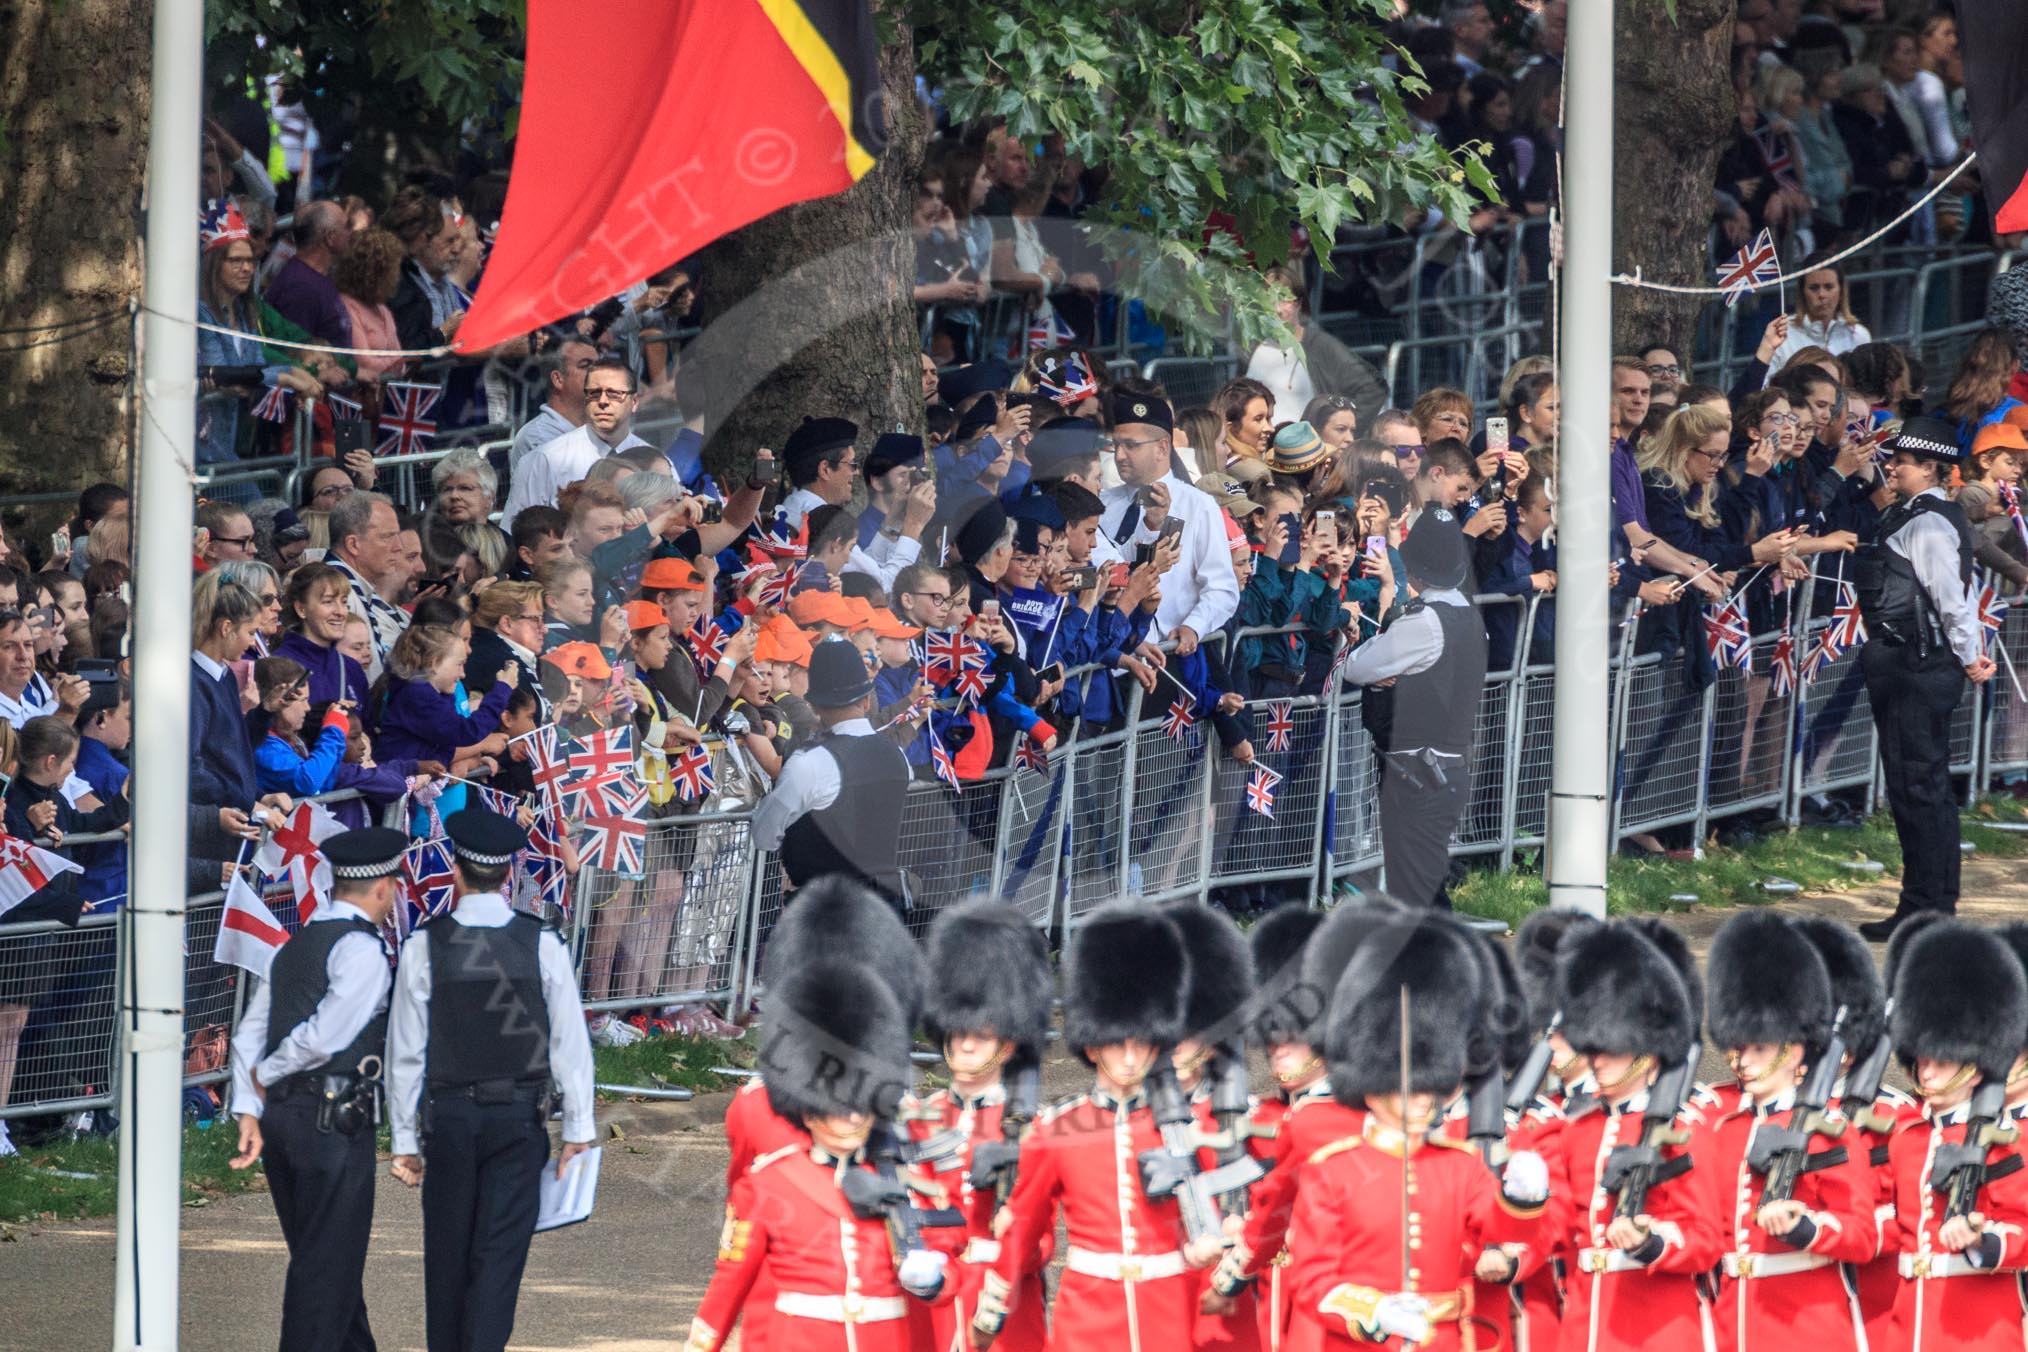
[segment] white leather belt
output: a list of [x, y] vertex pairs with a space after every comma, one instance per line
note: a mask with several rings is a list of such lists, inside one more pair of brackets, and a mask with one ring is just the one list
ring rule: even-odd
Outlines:
[[967, 1243], [959, 1258], [961, 1262], [977, 1264], [989, 1264], [997, 1262], [1001, 1255], [1001, 1245], [997, 1239], [974, 1237], [968, 1239]]
[[774, 1307], [778, 1312], [801, 1318], [840, 1324], [860, 1324], [898, 1320], [907, 1316], [906, 1300], [900, 1296], [875, 1297], [828, 1295], [780, 1290], [775, 1296]]
[[1773, 1277], [1809, 1271], [1832, 1265], [1834, 1260], [1826, 1255], [1804, 1251], [1788, 1253], [1727, 1253], [1722, 1256], [1721, 1267], [1726, 1277], [1752, 1279]]
[[1996, 1276], [1996, 1270], [1975, 1267], [1962, 1254], [1944, 1254], [1912, 1255], [1904, 1253], [1899, 1256], [1897, 1265], [1899, 1274], [1903, 1279], [1920, 1278], [1944, 1278], [1968, 1276]]
[[1184, 1256], [1180, 1251], [1152, 1254], [1124, 1254], [1095, 1252], [1072, 1246], [1067, 1251], [1065, 1265], [1068, 1270], [1086, 1276], [1113, 1281], [1145, 1281], [1177, 1276], [1186, 1271]]
[[1584, 1248], [1579, 1250], [1578, 1261], [1579, 1271], [1587, 1274], [1647, 1271], [1647, 1265], [1639, 1262], [1624, 1251], [1617, 1248]]

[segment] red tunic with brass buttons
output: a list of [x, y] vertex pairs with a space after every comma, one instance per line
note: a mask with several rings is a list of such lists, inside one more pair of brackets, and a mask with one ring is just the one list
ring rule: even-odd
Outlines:
[[[1552, 1195], [1560, 1191], [1571, 1200], [1564, 1252], [1569, 1272], [1558, 1346], [1568, 1352], [1684, 1352], [1707, 1347], [1706, 1316], [1695, 1278], [1717, 1264], [1722, 1247], [1716, 1218], [1723, 1198], [1708, 1165], [1701, 1161], [1689, 1173], [1656, 1185], [1648, 1194], [1647, 1212], [1665, 1243], [1660, 1257], [1651, 1265], [1623, 1270], [1605, 1238], [1618, 1198], [1600, 1187], [1601, 1172], [1614, 1145], [1639, 1143], [1646, 1097], [1644, 1092], [1616, 1105], [1599, 1105], [1566, 1120], [1562, 1133], [1562, 1177], [1552, 1177]], [[1675, 1119], [1677, 1128], [1694, 1132], [1704, 1125], [1698, 1109], [1686, 1107]], [[1665, 1146], [1665, 1160], [1688, 1152], [1689, 1146]]]
[[[788, 1147], [759, 1158], [733, 1191], [713, 1277], [690, 1330], [685, 1352], [718, 1352], [758, 1282], [765, 1276], [773, 1288], [769, 1335], [775, 1346], [804, 1352], [911, 1352], [910, 1307], [921, 1302], [900, 1288], [885, 1221], [858, 1219], [839, 1189], [842, 1170], [867, 1166], [822, 1160], [809, 1148]], [[948, 1280], [933, 1304], [948, 1301], [952, 1285]]]
[[1878, 1253], [1879, 1236], [1874, 1217], [1874, 1173], [1862, 1135], [1848, 1126], [1839, 1138], [1810, 1137], [1809, 1152], [1819, 1159], [1843, 1159], [1800, 1175], [1793, 1196], [1807, 1207], [1815, 1232], [1807, 1247], [1799, 1250], [1767, 1233], [1753, 1220], [1762, 1203], [1767, 1179], [1746, 1164], [1756, 1136], [1764, 1127], [1789, 1125], [1793, 1101], [1791, 1092], [1759, 1109], [1745, 1102], [1714, 1122], [1696, 1145], [1700, 1169], [1708, 1169], [1726, 1191], [1722, 1269], [1713, 1311], [1718, 1346], [1728, 1352], [1757, 1352], [1761, 1349], [1807, 1349], [1811, 1352], [1858, 1352], [1863, 1326], [1839, 1264], [1870, 1262]]
[[[1339, 1314], [1320, 1311], [1328, 1301], [1355, 1312], [1369, 1312], [1381, 1297], [1406, 1289], [1428, 1299], [1432, 1334], [1423, 1346], [1445, 1352], [1484, 1344], [1464, 1340], [1474, 1315], [1472, 1269], [1479, 1252], [1495, 1243], [1532, 1244], [1537, 1239], [1545, 1207], [1519, 1207], [1502, 1197], [1498, 1182], [1475, 1152], [1454, 1141], [1434, 1138], [1403, 1153], [1400, 1135], [1367, 1122], [1363, 1134], [1339, 1140], [1311, 1154], [1304, 1165], [1289, 1229], [1294, 1324], [1316, 1328], [1323, 1349], [1372, 1345]], [[1407, 1286], [1403, 1288], [1404, 1237], [1408, 1246]]]
[[[946, 1088], [929, 1095], [909, 1124], [912, 1136], [919, 1141], [951, 1128], [964, 1136], [964, 1144], [947, 1166], [936, 1165], [934, 1176], [966, 1218], [966, 1243], [946, 1272], [953, 1289], [952, 1300], [929, 1310], [934, 1347], [942, 1352], [967, 1347], [966, 1332], [976, 1308], [981, 1283], [1002, 1250], [992, 1228], [998, 1200], [995, 1190], [975, 1191], [968, 1180], [974, 1143], [1003, 1140], [1004, 1092], [997, 1089], [972, 1100], [964, 1100]], [[1040, 1269], [1028, 1273], [994, 1346], [1002, 1352], [1042, 1352], [1047, 1340], [1047, 1297]], [[1053, 1246], [1052, 1235], [1045, 1242], [1044, 1265]]]
[[1160, 1145], [1160, 1136], [1143, 1096], [1125, 1102], [1090, 1093], [1060, 1104], [1038, 1117], [1021, 1150], [1018, 1181], [1008, 1203], [1012, 1216], [994, 1271], [1013, 1287], [1012, 1300], [1019, 1301], [1026, 1288], [1020, 1279], [1043, 1267], [1045, 1239], [1053, 1233], [1060, 1207], [1068, 1237], [1066, 1262], [1054, 1310], [1048, 1347], [1065, 1352], [1178, 1352], [1188, 1346], [1194, 1315], [1194, 1283], [1183, 1262], [1184, 1233], [1176, 1201], [1151, 1202], [1142, 1191], [1137, 1156]]
[[[731, 1199], [757, 1159], [791, 1148], [807, 1149], [811, 1142], [806, 1129], [774, 1113], [760, 1078], [755, 1077], [742, 1086], [727, 1106], [725, 1128], [730, 1155], [727, 1173], [727, 1225], [732, 1224]], [[773, 1273], [764, 1270], [755, 1276], [741, 1320], [741, 1352], [767, 1352], [768, 1328], [774, 1314]]]
[[[1507, 1348], [1554, 1349], [1560, 1333], [1560, 1299], [1551, 1265], [1558, 1241], [1568, 1228], [1570, 1198], [1557, 1187], [1563, 1177], [1561, 1132], [1563, 1121], [1560, 1103], [1541, 1096], [1509, 1129], [1504, 1140], [1509, 1154], [1530, 1150], [1543, 1158], [1553, 1184], [1536, 1241], [1520, 1252], [1516, 1280], [1508, 1285], [1474, 1280], [1475, 1352], [1504, 1352]], [[1449, 1138], [1467, 1144], [1468, 1115], [1462, 1111], [1445, 1121]]]
[[1258, 1279], [1257, 1303], [1261, 1322], [1260, 1345], [1269, 1352], [1313, 1352], [1320, 1344], [1321, 1327], [1313, 1322], [1299, 1325], [1291, 1321], [1293, 1291], [1288, 1279], [1289, 1256], [1287, 1238], [1303, 1167], [1312, 1154], [1339, 1139], [1360, 1134], [1366, 1115], [1341, 1105], [1332, 1098], [1327, 1082], [1320, 1082], [1293, 1097], [1273, 1144], [1273, 1168], [1254, 1190], [1243, 1238], [1243, 1272]]
[[[1263, 1346], [1258, 1291], [1250, 1287], [1235, 1298], [1233, 1311], [1227, 1314], [1196, 1314], [1190, 1346], [1201, 1349], [1217, 1349], [1221, 1352], [1256, 1352]], [[1251, 1155], [1263, 1161], [1272, 1160], [1281, 1120], [1286, 1116], [1287, 1106], [1276, 1099], [1264, 1102], [1256, 1101], [1248, 1115], [1246, 1147]], [[1200, 1097], [1192, 1103], [1201, 1130], [1212, 1132], [1218, 1128], [1207, 1098]], [[1214, 1269], [1209, 1268], [1193, 1271], [1193, 1310], [1209, 1287]], [[1214, 1151], [1207, 1149], [1200, 1152], [1200, 1167], [1208, 1171], [1218, 1166]], [[1247, 1191], [1249, 1217], [1260, 1189], [1267, 1186], [1266, 1176]]]
[[[1926, 1110], [1895, 1133], [1889, 1142], [1900, 1287], [1885, 1352], [2021, 1352], [2024, 1342], [2024, 1309], [2017, 1271], [1971, 1271], [1963, 1255], [1950, 1253], [1939, 1241], [1948, 1198], [1931, 1187], [1931, 1168], [1938, 1145], [1962, 1143], [1966, 1134], [1963, 1106], [1942, 1115], [1942, 1126]], [[1986, 1218], [1987, 1232], [2000, 1235], [2003, 1249], [1995, 1269], [2028, 1267], [2028, 1168], [1988, 1183], [1979, 1193], [1975, 1209]], [[1986, 1153], [1989, 1166], [2016, 1154], [2017, 1146], [1995, 1145]]]
[[1853, 1152], [1865, 1152], [1871, 1168], [1879, 1243], [1878, 1256], [1854, 1269], [1859, 1307], [1871, 1349], [1878, 1352], [1892, 1343], [1895, 1308], [1902, 1284], [1898, 1266], [1900, 1239], [1895, 1217], [1893, 1172], [1889, 1162], [1889, 1143], [1893, 1135], [1909, 1122], [1920, 1120], [1922, 1113], [1920, 1102], [1892, 1088], [1883, 1090], [1862, 1124], [1859, 1115], [1853, 1116]]

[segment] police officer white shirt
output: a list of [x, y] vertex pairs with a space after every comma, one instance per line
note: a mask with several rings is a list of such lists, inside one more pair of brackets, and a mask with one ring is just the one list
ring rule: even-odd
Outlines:
[[1358, 647], [1344, 662], [1343, 679], [1346, 684], [1363, 686], [1431, 669], [1443, 653], [1444, 637], [1440, 618], [1428, 607], [1436, 605], [1470, 607], [1470, 600], [1455, 588], [1431, 588], [1418, 594], [1423, 606], [1407, 611], [1385, 630]]
[[[1959, 536], [1948, 520], [1929, 509], [1916, 514], [1884, 542], [1887, 548], [1908, 562], [1936, 610], [1953, 653], [1961, 666], [1969, 667], [1983, 655], [1983, 634], [1970, 597], [1960, 579]], [[1927, 497], [1946, 499], [1940, 488], [1931, 488], [1916, 496], [1911, 502]]]
[[[1172, 635], [1179, 627], [1188, 627], [1202, 640], [1223, 627], [1238, 607], [1239, 591], [1221, 510], [1214, 498], [1170, 473], [1158, 481], [1169, 490], [1169, 514], [1184, 522], [1179, 561], [1161, 579], [1161, 599], [1149, 637], [1158, 640]], [[1159, 533], [1147, 525], [1145, 512], [1132, 511], [1138, 488], [1123, 484], [1102, 493], [1101, 535], [1124, 552], [1155, 543]], [[1135, 523], [1132, 532], [1122, 533], [1131, 511]]]
[[[372, 1019], [388, 1007], [392, 979], [385, 948], [377, 933], [357, 931], [340, 936], [326, 956], [327, 989], [313, 1014], [284, 1036], [271, 1055], [265, 1055], [271, 1010], [271, 984], [264, 979], [247, 1006], [231, 1041], [231, 1113], [261, 1118], [265, 1103], [255, 1090], [256, 1082], [264, 1089], [287, 1077], [326, 1065], [333, 1054], [350, 1046]], [[359, 907], [333, 897], [318, 903], [309, 922], [354, 920], [374, 923]], [[354, 1067], [337, 1068], [348, 1074]]]
[[[402, 946], [388, 1033], [388, 1099], [393, 1155], [420, 1155], [418, 1119], [425, 1080], [431, 986], [429, 932], [425, 927], [412, 934]], [[538, 966], [548, 1019], [550, 1072], [563, 1094], [563, 1138], [566, 1143], [589, 1143], [594, 1139], [593, 1060], [580, 997], [568, 951], [554, 930], [544, 929], [538, 941]], [[516, 914], [500, 893], [469, 893], [459, 897], [449, 922], [468, 927], [499, 928], [509, 924]]]

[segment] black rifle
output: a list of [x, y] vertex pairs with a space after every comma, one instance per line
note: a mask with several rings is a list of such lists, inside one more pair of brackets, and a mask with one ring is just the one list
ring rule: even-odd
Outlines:
[[1848, 1152], [1843, 1145], [1812, 1155], [1808, 1149], [1811, 1136], [1835, 1139], [1843, 1134], [1847, 1122], [1841, 1117], [1831, 1117], [1826, 1110], [1833, 1085], [1847, 1053], [1841, 1034], [1848, 1008], [1840, 1006], [1827, 1042], [1798, 1091], [1787, 1126], [1761, 1125], [1755, 1130], [1747, 1161], [1750, 1168], [1765, 1176], [1762, 1203], [1792, 1199], [1797, 1181], [1803, 1173], [1844, 1163]]
[[1497, 1173], [1505, 1163], [1509, 1153], [1506, 1143], [1507, 1109], [1505, 1086], [1500, 1068], [1496, 1063], [1483, 1075], [1469, 1082], [1466, 1087], [1467, 1103], [1468, 1140], [1479, 1152], [1486, 1165]]
[[848, 1169], [839, 1185], [855, 1215], [862, 1219], [884, 1219], [896, 1260], [925, 1246], [920, 1231], [926, 1227], [960, 1227], [966, 1223], [963, 1214], [955, 1208], [922, 1209], [915, 1206], [911, 1198], [912, 1185], [901, 1170], [909, 1150], [896, 1122], [883, 1118], [875, 1123], [866, 1150], [873, 1169]]
[[1005, 1203], [1017, 1180], [1020, 1138], [1037, 1113], [1039, 1106], [1039, 1067], [1025, 1065], [1010, 1072], [1006, 1081], [1006, 1100], [1002, 1116], [1001, 1140], [980, 1142], [973, 1148], [969, 1178], [974, 1190], [995, 1189], [999, 1203]]
[[1554, 1055], [1550, 1038], [1559, 1031], [1563, 1017], [1561, 1011], [1556, 1011], [1540, 1039], [1534, 1045], [1509, 1086], [1505, 1101], [1505, 1108], [1516, 1113], [1525, 1112], [1533, 1103], [1548, 1075]]
[[1998, 1125], [2005, 1115], [2006, 1084], [2003, 1077], [1982, 1082], [1971, 1096], [1963, 1143], [1938, 1145], [1930, 1172], [1931, 1189], [1947, 1196], [1945, 1220], [1967, 1216], [1975, 1210], [1978, 1193], [1988, 1182], [2020, 1170], [2023, 1157], [2013, 1154], [1989, 1167], [1985, 1159], [1993, 1146], [2013, 1144], [2019, 1137], [2016, 1127]]
[[[1879, 1039], [1854, 1066], [1847, 1078], [1841, 1105], [1849, 1118], [1863, 1130], [1878, 1135], [1887, 1135], [1895, 1125], [1893, 1118], [1880, 1115], [1875, 1110], [1892, 1052], [1891, 1038], [1884, 1030]], [[1891, 1017], [1894, 1002], [1889, 1001], [1885, 1012]]]
[[1177, 1199], [1188, 1238], [1224, 1241], [1218, 1197], [1225, 1192], [1246, 1187], [1265, 1174], [1259, 1162], [1242, 1151], [1240, 1159], [1207, 1172], [1200, 1167], [1198, 1149], [1218, 1142], [1206, 1140], [1197, 1129], [1190, 1102], [1165, 1059], [1149, 1076], [1147, 1086], [1151, 1111], [1162, 1140], [1161, 1147], [1141, 1152], [1138, 1159], [1143, 1191], [1152, 1200]]
[[[1251, 1159], [1246, 1146], [1248, 1120], [1252, 1106], [1247, 1066], [1242, 1050], [1220, 1048], [1206, 1072], [1211, 1078], [1211, 1111], [1218, 1128], [1217, 1137], [1205, 1143], [1213, 1149], [1216, 1171], [1223, 1172]], [[1245, 1216], [1247, 1198], [1246, 1185], [1242, 1184], [1223, 1193], [1220, 1198], [1221, 1211], [1228, 1216]]]
[[1686, 1144], [1690, 1136], [1673, 1125], [1687, 1094], [1700, 1049], [1694, 1044], [1682, 1061], [1664, 1067], [1650, 1089], [1639, 1142], [1615, 1146], [1608, 1156], [1601, 1181], [1602, 1188], [1616, 1195], [1615, 1216], [1630, 1218], [1645, 1214], [1648, 1194], [1654, 1186], [1688, 1173], [1692, 1163], [1687, 1154], [1664, 1160], [1662, 1147]]

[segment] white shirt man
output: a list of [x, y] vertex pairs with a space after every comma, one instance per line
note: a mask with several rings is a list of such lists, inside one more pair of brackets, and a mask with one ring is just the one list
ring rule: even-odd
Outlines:
[[[1220, 507], [1206, 494], [1167, 472], [1171, 439], [1167, 406], [1147, 396], [1116, 392], [1114, 451], [1123, 483], [1102, 493], [1101, 534], [1130, 558], [1138, 545], [1153, 545], [1169, 516], [1183, 522], [1178, 562], [1162, 576], [1161, 597], [1150, 639], [1178, 638], [1180, 655], [1188, 655], [1204, 637], [1223, 626], [1236, 610], [1240, 595]], [[1143, 507], [1138, 495], [1143, 486], [1157, 486], [1167, 494], [1167, 511]]]
[[581, 425], [547, 443], [525, 459], [516, 473], [502, 513], [501, 528], [510, 532], [517, 513], [533, 505], [555, 505], [561, 489], [584, 478], [596, 463], [614, 452], [649, 444], [631, 433], [631, 423], [638, 401], [635, 375], [624, 363], [608, 357], [595, 360], [584, 376], [585, 422]]

